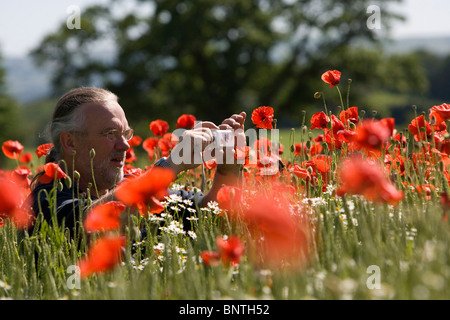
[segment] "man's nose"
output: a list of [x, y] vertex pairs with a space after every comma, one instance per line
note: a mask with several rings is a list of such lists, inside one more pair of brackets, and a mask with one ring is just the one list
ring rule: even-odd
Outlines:
[[130, 147], [129, 143], [128, 142], [125, 138], [126, 137], [122, 136], [120, 138], [116, 140], [115, 148], [118, 150], [123, 151], [127, 151]]

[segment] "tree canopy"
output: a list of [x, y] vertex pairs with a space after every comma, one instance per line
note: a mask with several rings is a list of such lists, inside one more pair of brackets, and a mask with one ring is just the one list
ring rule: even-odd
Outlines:
[[[380, 74], [377, 64], [385, 63], [382, 54], [374, 55], [364, 51], [347, 50], [348, 46], [361, 41], [375, 42], [388, 32], [392, 22], [400, 17], [389, 11], [388, 4], [399, 0], [378, 1], [381, 11], [381, 31], [367, 27], [369, 0], [245, 0], [134, 0], [125, 8], [122, 1], [112, 0], [107, 6], [91, 6], [81, 13], [81, 29], [68, 29], [65, 21], [57, 31], [47, 36], [32, 54], [36, 62], [54, 64], [53, 86], [58, 94], [75, 86], [97, 85], [108, 88], [117, 94], [130, 119], [134, 121], [148, 121], [160, 117], [171, 120], [183, 113], [192, 113], [200, 119], [219, 121], [233, 113], [243, 110], [247, 112], [260, 105], [271, 105], [280, 117], [300, 112], [301, 108], [311, 107], [314, 92], [325, 88], [319, 77], [325, 70], [345, 67], [344, 73], [363, 83], [374, 80], [374, 75], [363, 72], [368, 63], [375, 63], [369, 69], [376, 69], [377, 79], [386, 79], [386, 74]], [[414, 70], [415, 62], [401, 59], [405, 66], [397, 68], [402, 76], [406, 72], [421, 73]]]

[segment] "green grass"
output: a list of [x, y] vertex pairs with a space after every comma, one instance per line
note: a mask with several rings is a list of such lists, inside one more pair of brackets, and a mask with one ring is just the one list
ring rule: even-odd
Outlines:
[[[191, 220], [193, 233], [188, 233], [176, 228], [179, 217], [174, 212], [185, 213], [182, 202], [168, 202], [161, 220], [156, 216], [133, 218], [125, 231], [127, 243], [122, 263], [109, 272], [95, 274], [86, 279], [79, 279], [73, 269], [89, 249], [89, 242], [81, 225], [77, 239], [69, 239], [66, 230], [58, 226], [52, 226], [40, 220], [33, 233], [20, 232], [8, 220], [0, 229], [0, 299], [41, 300], [66, 299], [70, 300], [133, 299], [171, 300], [186, 299], [388, 299], [450, 299], [450, 248], [449, 222], [443, 219], [444, 211], [439, 202], [439, 190], [446, 181], [442, 166], [436, 166], [432, 177], [437, 190], [426, 197], [402, 185], [417, 179], [426, 183], [424, 169], [420, 165], [415, 176], [394, 176], [397, 187], [405, 192], [405, 198], [396, 206], [372, 203], [359, 196], [336, 197], [334, 192], [337, 182], [334, 173], [329, 186], [308, 186], [304, 181], [292, 179], [302, 192], [297, 192], [293, 198], [299, 213], [309, 217], [311, 229], [310, 255], [304, 266], [296, 268], [272, 268], [258, 264], [245, 253], [238, 266], [228, 266], [221, 263], [217, 266], [205, 266], [200, 256], [202, 251], [216, 251], [216, 237], [221, 236], [239, 235], [246, 246], [254, 241], [247, 231], [247, 226], [241, 221], [232, 221], [226, 211], [219, 215], [217, 207], [197, 208], [197, 220]], [[299, 162], [289, 151], [291, 143], [305, 141], [307, 133], [297, 129], [280, 129], [280, 140], [285, 149], [284, 159]], [[199, 169], [191, 173], [180, 175], [176, 183], [180, 186], [200, 186]], [[145, 237], [136, 230], [144, 224], [148, 232]], [[331, 167], [335, 171], [338, 163], [333, 161]], [[163, 224], [167, 227], [172, 224], [175, 228], [160, 228]]]
[[[160, 222], [144, 219], [132, 222], [127, 232], [128, 242], [123, 262], [112, 271], [104, 274], [96, 274], [74, 286], [77, 282], [74, 272], [70, 272], [70, 266], [76, 265], [88, 248], [85, 238], [70, 241], [60, 228], [51, 228], [45, 223], [32, 234], [21, 235], [8, 221], [0, 230], [0, 297], [15, 299], [231, 299], [450, 299], [449, 287], [450, 279], [449, 224], [442, 219], [443, 213], [434, 194], [430, 201], [409, 191], [400, 206], [376, 205], [356, 196], [335, 197], [330, 193], [321, 193], [316, 191], [310, 198], [298, 198], [298, 203], [304, 203], [313, 225], [315, 241], [311, 247], [312, 253], [308, 265], [298, 270], [269, 269], [255, 265], [245, 256], [237, 267], [231, 267], [221, 264], [215, 267], [202, 265], [200, 254], [203, 250], [215, 250], [215, 238], [220, 235], [244, 234], [245, 226], [231, 223], [226, 215], [217, 215], [214, 209], [198, 210], [198, 220], [193, 221], [195, 237], [174, 231], [157, 232]], [[150, 233], [146, 238], [140, 238], [133, 230], [138, 223], [145, 223]], [[370, 284], [375, 284], [373, 266], [379, 270], [380, 288], [373, 288]], [[164, 218], [166, 226], [178, 219], [174, 216]], [[181, 211], [179, 204], [173, 203]]]

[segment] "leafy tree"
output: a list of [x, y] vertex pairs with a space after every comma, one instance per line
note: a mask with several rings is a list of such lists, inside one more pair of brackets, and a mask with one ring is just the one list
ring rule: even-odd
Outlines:
[[450, 55], [445, 56], [441, 56], [434, 54], [430, 52], [423, 51], [419, 51], [415, 54], [418, 56], [420, 62], [423, 66], [426, 71], [426, 75], [429, 80], [430, 84], [430, 90], [429, 95], [433, 98], [442, 100], [442, 102], [450, 102], [450, 93], [449, 89], [450, 85], [450, 80], [449, 76], [450, 72]]
[[[173, 121], [180, 113], [193, 113], [200, 119], [219, 121], [233, 112], [244, 110], [249, 112], [260, 104], [273, 106], [278, 116], [300, 114], [299, 108], [303, 103], [306, 108], [316, 103], [312, 96], [321, 87], [320, 74], [329, 69], [338, 69], [342, 66], [336, 54], [343, 48], [359, 40], [377, 41], [381, 34], [388, 31], [392, 20], [401, 18], [388, 11], [388, 4], [399, 0], [378, 1], [382, 15], [383, 30], [373, 30], [367, 27], [369, 0], [244, 0], [134, 0], [135, 9], [126, 10], [121, 2], [112, 0], [108, 6], [92, 6], [81, 13], [81, 30], [70, 30], [64, 23], [55, 33], [48, 35], [32, 53], [37, 63], [54, 63], [55, 70], [53, 84], [58, 93], [75, 86], [88, 85], [101, 85], [117, 93], [131, 120], [145, 122], [160, 117]], [[371, 75], [362, 74], [361, 82], [370, 79]], [[350, 74], [356, 70], [344, 70]]]
[[[0, 129], [0, 144], [3, 144], [4, 141], [11, 140], [19, 140], [24, 137], [20, 130], [20, 119], [19, 106], [18, 102], [14, 99], [8, 94], [5, 79], [5, 71], [2, 65], [2, 58], [0, 54]], [[8, 160], [1, 153], [0, 158], [0, 165], [4, 164]]]

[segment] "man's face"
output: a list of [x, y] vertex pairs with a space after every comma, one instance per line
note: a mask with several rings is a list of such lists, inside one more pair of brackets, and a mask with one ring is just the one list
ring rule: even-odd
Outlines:
[[119, 134], [115, 136], [113, 134], [107, 135], [108, 132], [123, 132], [128, 129], [130, 129], [124, 112], [120, 105], [114, 101], [109, 102], [84, 104], [80, 107], [84, 113], [84, 123], [82, 126], [81, 134], [75, 136], [74, 143], [76, 152], [75, 161], [75, 168], [80, 174], [80, 187], [93, 181], [91, 167], [91, 150], [95, 149], [95, 156], [93, 159], [93, 168], [96, 186], [100, 192], [108, 190], [116, 183], [122, 180], [124, 175], [123, 171], [123, 167], [125, 163], [126, 152], [130, 147], [125, 137]]

